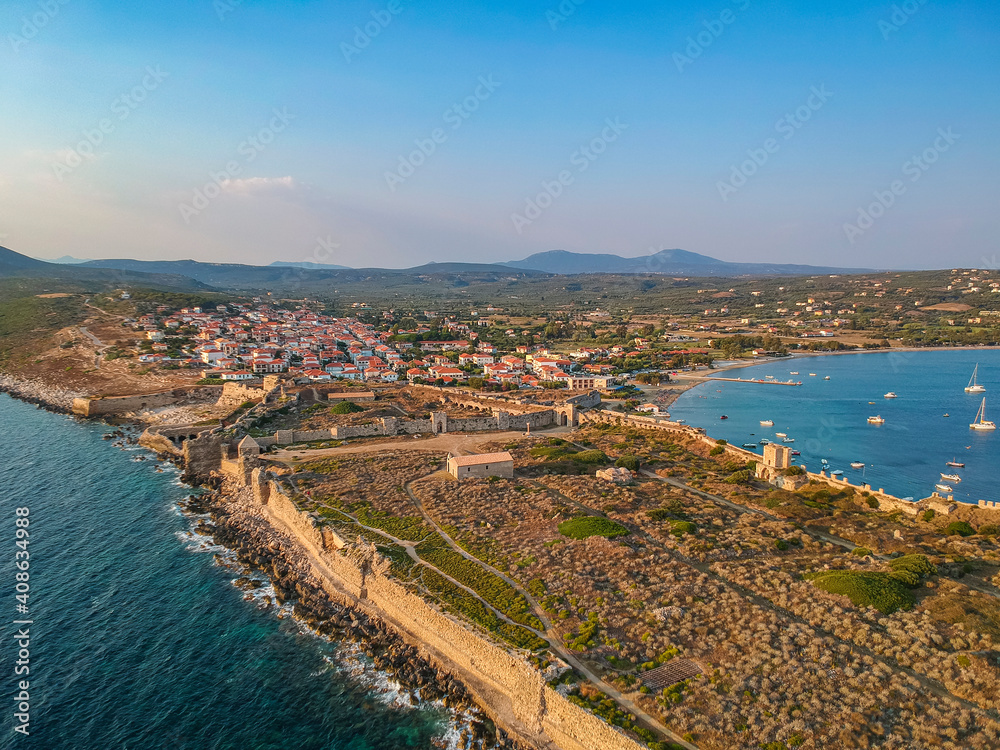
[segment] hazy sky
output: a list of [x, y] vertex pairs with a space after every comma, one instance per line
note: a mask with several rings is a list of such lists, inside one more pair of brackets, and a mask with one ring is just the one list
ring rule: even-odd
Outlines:
[[464, 2], [275, 2], [271, 0], [177, 0], [151, 4], [83, 0], [13, 0], [0, 6], [0, 244], [37, 257], [131, 257], [257, 263], [302, 259], [356, 266], [409, 266], [432, 260], [499, 261], [551, 249], [638, 255], [674, 246], [726, 259], [910, 268], [997, 264], [1000, 105], [1000, 5], [995, 0], [819, 3], [546, 1], [503, 3], [502, 10]]

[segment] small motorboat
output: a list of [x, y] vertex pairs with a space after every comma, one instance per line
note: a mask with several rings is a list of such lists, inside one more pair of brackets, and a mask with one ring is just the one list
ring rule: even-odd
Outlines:
[[941, 492], [949, 493], [953, 492], [952, 487], [946, 484], [935, 484], [935, 489]]
[[850, 464], [853, 469], [861, 469], [865, 467], [864, 463], [859, 461], [855, 461]]
[[811, 377], [814, 377], [818, 375], [815, 373], [809, 373], [810, 378]]
[[958, 468], [965, 468], [965, 463], [961, 462], [956, 462], [958, 461], [954, 460], [946, 462], [946, 465], [951, 467]]
[[843, 475], [845, 473], [841, 470], [835, 470], [831, 472], [831, 476], [834, 477], [839, 477]]
[[962, 479], [959, 475], [955, 474], [949, 474], [941, 473], [940, 476], [942, 480], [948, 481], [956, 483], [961, 483]]
[[894, 399], [898, 397], [896, 393], [891, 391], [884, 394], [884, 398], [889, 399]]
[[745, 443], [741, 446], [746, 449], [755, 449], [759, 446], [755, 443]]
[[880, 425], [885, 424], [885, 419], [878, 415], [868, 417], [867, 421], [869, 424]]
[[799, 375], [799, 371], [790, 371], [790, 375]]
[[796, 450], [792, 450], [790, 453], [791, 456], [799, 456], [801, 455], [800, 451]]
[[824, 465], [828, 465], [829, 461], [827, 459], [823, 458], [821, 458], [821, 463]]
[[726, 415], [721, 415], [720, 418], [720, 420], [727, 420], [728, 418], [728, 416]]
[[794, 443], [796, 439], [787, 437], [783, 437], [782, 440], [783, 443]]
[[774, 424], [773, 420], [762, 420], [758, 423], [762, 426], [773, 426]]
[[831, 380], [830, 376], [825, 376], [823, 379], [827, 381]]
[[946, 413], [942, 416], [945, 418], [951, 417], [950, 416], [950, 414]]

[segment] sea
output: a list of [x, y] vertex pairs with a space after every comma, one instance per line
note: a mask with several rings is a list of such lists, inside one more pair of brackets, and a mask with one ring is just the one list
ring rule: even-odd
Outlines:
[[[143, 449], [102, 439], [109, 426], [55, 414], [0, 394], [0, 627], [0, 748], [36, 748], [40, 750], [279, 750], [392, 750], [456, 746], [461, 719], [439, 703], [421, 702], [375, 669], [355, 645], [332, 642], [312, 633], [292, 617], [289, 609], [266, 604], [271, 591], [264, 585], [248, 600], [233, 581], [242, 575], [230, 553], [193, 532], [194, 519], [181, 513], [178, 504], [194, 491], [180, 482], [178, 472]], [[28, 581], [16, 580], [18, 508], [28, 515]], [[28, 736], [15, 731], [18, 706], [28, 709]], [[17, 583], [27, 584], [27, 598], [17, 599]], [[15, 676], [18, 661], [31, 672]], [[22, 679], [29, 684], [20, 697]]]
[[[740, 446], [765, 439], [782, 443], [781, 433], [794, 442], [785, 443], [802, 454], [795, 459], [811, 471], [840, 470], [854, 484], [866, 483], [897, 497], [926, 498], [942, 483], [951, 487], [955, 502], [1000, 501], [1000, 431], [980, 432], [969, 429], [985, 396], [987, 418], [1000, 422], [1000, 349], [876, 352], [783, 358], [757, 366], [718, 371], [719, 377], [802, 381], [801, 386], [709, 381], [684, 392], [669, 409], [671, 417], [705, 429], [709, 436]], [[964, 392], [978, 363], [978, 382], [987, 389], [982, 395]], [[868, 416], [881, 416], [886, 422], [878, 426], [867, 422]], [[961, 482], [942, 480], [941, 473], [960, 475]], [[964, 468], [949, 467], [949, 460], [965, 464]], [[852, 461], [866, 464], [862, 469], [851, 468]], [[772, 419], [774, 426], [759, 425]], [[892, 391], [897, 398], [885, 398]]]

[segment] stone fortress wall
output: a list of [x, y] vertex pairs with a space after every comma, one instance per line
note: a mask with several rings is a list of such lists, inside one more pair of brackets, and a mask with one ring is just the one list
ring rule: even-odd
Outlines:
[[642, 746], [595, 716], [577, 706], [547, 686], [542, 675], [520, 655], [503, 649], [464, 624], [448, 617], [386, 575], [389, 563], [378, 555], [373, 546], [348, 543], [332, 531], [318, 528], [313, 515], [298, 510], [280, 485], [259, 468], [251, 472], [250, 483], [255, 498], [270, 521], [293, 535], [313, 557], [315, 572], [331, 596], [374, 615], [391, 624], [440, 667], [456, 674], [501, 727], [535, 747], [564, 750], [640, 750]]

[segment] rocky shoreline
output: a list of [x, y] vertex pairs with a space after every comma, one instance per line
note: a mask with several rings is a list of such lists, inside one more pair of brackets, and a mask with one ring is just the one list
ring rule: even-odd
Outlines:
[[0, 373], [0, 392], [4, 392], [12, 397], [26, 402], [35, 404], [54, 412], [64, 414], [72, 414], [73, 398], [85, 396], [83, 392], [52, 386], [37, 379], [20, 378], [4, 373]]
[[459, 739], [460, 747], [502, 750], [528, 750], [495, 725], [475, 703], [463, 683], [451, 675], [434, 667], [398, 635], [395, 630], [378, 619], [331, 600], [313, 574], [308, 560], [296, 543], [282, 536], [254, 510], [245, 490], [228, 491], [217, 489], [193, 498], [186, 503], [185, 512], [211, 515], [211, 523], [199, 523], [198, 531], [212, 536], [215, 543], [234, 551], [239, 562], [269, 578], [279, 604], [291, 603], [294, 615], [317, 633], [338, 641], [357, 643], [376, 669], [387, 674], [409, 691], [418, 692], [421, 701], [442, 701], [446, 707], [464, 713], [470, 717]]

